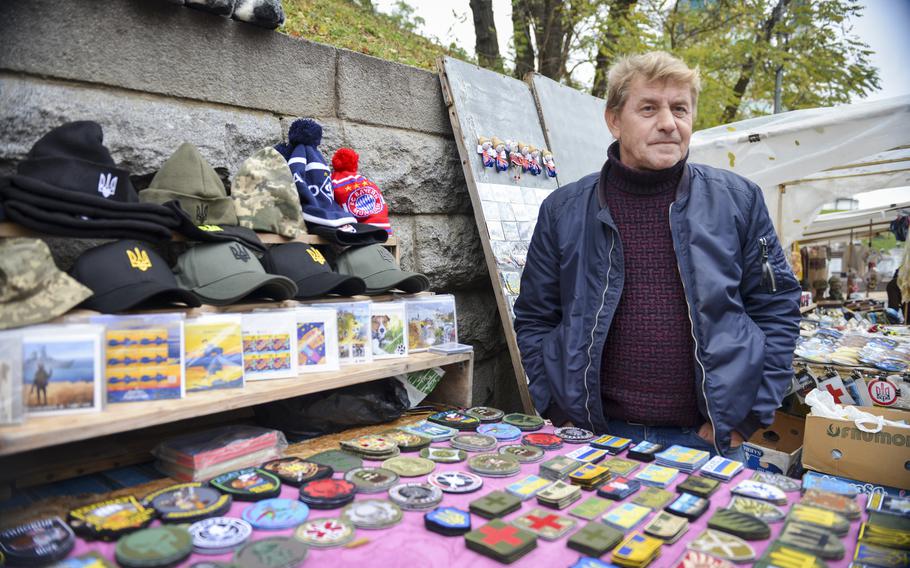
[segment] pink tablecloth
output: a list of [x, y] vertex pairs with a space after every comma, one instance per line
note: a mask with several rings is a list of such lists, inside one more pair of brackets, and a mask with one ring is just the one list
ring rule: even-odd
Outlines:
[[[495, 567], [501, 564], [467, 549], [463, 537], [446, 537], [425, 530], [422, 512], [405, 511], [403, 521], [394, 527], [375, 531], [358, 529], [357, 539], [368, 538], [369, 542], [355, 548], [311, 549], [304, 566], [331, 566], [335, 568], [367, 568], [372, 566], [412, 568], [424, 566], [441, 567], [450, 566]], [[746, 469], [730, 482], [725, 484], [711, 497], [710, 509], [690, 527], [688, 532], [675, 544], [663, 547], [659, 558], [649, 565], [656, 568], [670, 566], [684, 553], [687, 543], [696, 537], [705, 527], [715, 509], [726, 506], [730, 499], [730, 488], [740, 480], [746, 479], [753, 473]], [[568, 567], [579, 558], [580, 554], [566, 546], [568, 536], [552, 542], [539, 539], [537, 548], [512, 565], [518, 566], [551, 567]], [[445, 494], [442, 504], [467, 510], [470, 502], [495, 489], [502, 489], [524, 476], [539, 473], [539, 463], [523, 465], [520, 475], [507, 478], [484, 478], [484, 487], [477, 492], [468, 494]], [[847, 553], [842, 561], [827, 563], [831, 568], [848, 566], [852, 557], [860, 524], [859, 520], [852, 523], [849, 533], [843, 539]], [[114, 555], [114, 543], [87, 542], [80, 540], [72, 555], [78, 555], [94, 550], [111, 559]], [[750, 542], [758, 558], [781, 530], [783, 523], [773, 523], [772, 538], [766, 541]], [[216, 556], [194, 555], [180, 566], [188, 566], [200, 560], [230, 561], [231, 554]], [[523, 502], [522, 509], [503, 518], [507, 521], [537, 506], [536, 498]], [[293, 530], [271, 531], [256, 531], [253, 540], [267, 536], [290, 535]], [[466, 470], [466, 463], [437, 465], [436, 471]], [[228, 516], [240, 517], [241, 512], [249, 503], [235, 502]], [[311, 510], [310, 518], [337, 516], [338, 510], [321, 511]], [[296, 499], [298, 493], [296, 487], [282, 487], [281, 497]], [[567, 444], [561, 449], [547, 453], [547, 458], [568, 452], [578, 447]], [[473, 529], [489, 521], [472, 514]], [[383, 494], [357, 495], [362, 499], [380, 498]], [[799, 493], [790, 493], [790, 502], [798, 501]], [[568, 511], [579, 502], [557, 513], [568, 516]], [[687, 477], [681, 473], [671, 488]], [[404, 479], [403, 481], [425, 481], [425, 477]], [[637, 529], [645, 525], [656, 513], [652, 513]], [[596, 494], [585, 491], [582, 500]], [[579, 529], [586, 521], [570, 517], [577, 520]], [[860, 504], [864, 506], [866, 497], [860, 495]], [[364, 462], [369, 466], [379, 466], [377, 462]], [[447, 447], [447, 441], [433, 445]], [[609, 553], [601, 559], [608, 561]]]

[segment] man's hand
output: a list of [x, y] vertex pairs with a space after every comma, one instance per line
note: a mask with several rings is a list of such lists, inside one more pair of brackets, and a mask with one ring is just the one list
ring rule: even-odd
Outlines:
[[[715, 440], [715, 436], [712, 424], [707, 422], [701, 426], [698, 432], [698, 436], [714, 446]], [[743, 438], [735, 429], [731, 434], [731, 447], [734, 448], [741, 446], [745, 440]]]

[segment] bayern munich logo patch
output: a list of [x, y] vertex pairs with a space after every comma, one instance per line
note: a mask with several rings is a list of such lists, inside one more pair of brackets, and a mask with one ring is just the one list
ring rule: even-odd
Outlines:
[[373, 186], [365, 186], [357, 189], [351, 192], [347, 199], [347, 207], [351, 214], [359, 218], [361, 218], [380, 213], [384, 207], [383, 199], [381, 194], [377, 187]]

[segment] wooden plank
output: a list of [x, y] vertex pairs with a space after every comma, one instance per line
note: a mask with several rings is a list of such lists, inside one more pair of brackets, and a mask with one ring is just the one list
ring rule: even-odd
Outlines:
[[446, 71], [444, 58], [438, 58], [437, 67], [455, 139], [459, 152], [466, 182], [470, 195], [487, 266], [492, 282], [497, 304], [512, 362], [516, 385], [524, 412], [534, 414], [535, 410], [529, 392], [527, 379], [523, 367], [507, 299], [503, 291], [503, 286], [499, 279], [499, 270], [489, 236], [489, 232], [476, 180], [468, 157], [475, 154], [467, 147]]
[[34, 449], [48, 447], [226, 411], [370, 381], [438, 366], [466, 361], [473, 366], [473, 353], [450, 355], [441, 355], [429, 353], [417, 353], [405, 358], [384, 360], [368, 364], [345, 366], [339, 371], [302, 374], [295, 378], [248, 382], [243, 389], [228, 389], [187, 394], [184, 399], [114, 404], [100, 412], [59, 416], [30, 417], [21, 425], [0, 427], [0, 456], [11, 455]]
[[427, 402], [436, 402], [467, 409], [472, 406], [473, 392], [473, 365], [471, 361], [465, 361], [444, 366], [445, 374], [439, 383], [427, 398]]

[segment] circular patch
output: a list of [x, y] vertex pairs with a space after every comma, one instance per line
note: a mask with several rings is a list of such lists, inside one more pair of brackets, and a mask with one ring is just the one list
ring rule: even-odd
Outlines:
[[505, 423], [515, 426], [524, 431], [533, 431], [538, 430], [543, 427], [544, 421], [541, 417], [520, 413], [512, 413], [504, 416], [502, 420]]
[[280, 493], [281, 482], [275, 475], [256, 468], [246, 468], [221, 475], [211, 480], [210, 484], [221, 491], [232, 495], [235, 499], [243, 501], [255, 501], [275, 497]]
[[554, 434], [566, 442], [571, 443], [583, 443], [593, 439], [594, 435], [592, 431], [576, 427], [563, 427], [555, 429]]
[[342, 447], [359, 453], [370, 454], [379, 454], [391, 452], [397, 449], [397, 445], [394, 440], [386, 436], [373, 434], [374, 435], [365, 435], [354, 439], [341, 442]]
[[234, 568], [234, 565], [232, 564], [222, 562], [207, 560], [203, 560], [191, 564], [189, 568]]
[[467, 463], [470, 470], [480, 475], [492, 477], [505, 477], [517, 474], [520, 470], [520, 464], [516, 458], [509, 454], [482, 454], [469, 458]]
[[145, 507], [132, 496], [125, 496], [110, 499], [74, 509], [69, 514], [69, 524], [77, 533], [104, 540], [115, 540], [122, 535], [148, 526], [157, 513], [150, 507]]
[[458, 463], [466, 460], [467, 454], [463, 449], [431, 447], [420, 450], [419, 456], [426, 459], [439, 463]]
[[193, 550], [193, 540], [186, 528], [175, 526], [159, 526], [140, 530], [122, 537], [117, 542], [115, 550], [115, 558], [120, 565], [131, 568], [147, 568], [173, 565], [190, 556]]
[[372, 182], [368, 182], [368, 184], [351, 191], [346, 200], [347, 208], [350, 213], [359, 219], [380, 213], [384, 207], [384, 201], [381, 192]]
[[896, 402], [898, 395], [898, 391], [896, 385], [887, 378], [885, 379], [876, 379], [869, 382], [867, 386], [869, 395], [875, 403], [886, 406], [892, 405]]
[[349, 452], [337, 450], [328, 450], [310, 456], [306, 459], [311, 462], [328, 466], [332, 468], [335, 472], [345, 472], [363, 465], [363, 460], [359, 457]]
[[297, 527], [294, 533], [294, 538], [310, 546], [322, 548], [341, 546], [353, 540], [355, 533], [355, 528], [353, 524], [346, 520], [334, 518], [322, 518], [309, 520]]
[[72, 529], [60, 517], [52, 517], [16, 526], [0, 531], [0, 554], [5, 555], [8, 562], [23, 565], [42, 565], [63, 559], [71, 552], [75, 545], [76, 539]]
[[533, 463], [542, 461], [545, 456], [545, 452], [542, 448], [535, 446], [518, 444], [499, 446], [499, 453], [513, 456], [521, 463]]
[[262, 530], [280, 530], [294, 527], [305, 521], [309, 514], [309, 508], [306, 504], [296, 500], [280, 498], [274, 498], [258, 502], [245, 508], [242, 513], [242, 518], [255, 528]]
[[285, 457], [268, 462], [262, 465], [261, 468], [277, 476], [282, 482], [290, 485], [297, 486], [307, 481], [331, 477], [335, 471], [329, 466], [309, 461], [296, 457]]
[[355, 485], [359, 493], [372, 493], [383, 492], [398, 482], [399, 476], [396, 472], [383, 468], [375, 468], [367, 467], [365, 468], [359, 468], [348, 471], [345, 475], [345, 479]]
[[533, 433], [531, 434], [525, 434], [522, 438], [522, 443], [526, 445], [536, 446], [545, 449], [555, 449], [563, 446], [563, 439], [553, 434], [539, 433]]
[[479, 490], [483, 485], [483, 479], [477, 475], [471, 473], [458, 471], [447, 471], [434, 473], [428, 476], [428, 482], [447, 493], [469, 493]]
[[521, 436], [521, 430], [515, 426], [501, 423], [497, 423], [495, 424], [482, 424], [477, 429], [478, 434], [482, 434], [492, 436], [500, 441], [510, 441], [519, 439]]
[[297, 568], [306, 558], [308, 551], [307, 545], [292, 538], [284, 537], [271, 537], [248, 543], [234, 555], [232, 565], [245, 568]]
[[308, 482], [300, 486], [299, 499], [315, 509], [330, 509], [343, 506], [353, 500], [357, 488], [350, 482], [345, 480], [329, 479], [323, 479]]
[[341, 517], [350, 522], [357, 528], [370, 529], [383, 529], [399, 523], [403, 517], [401, 509], [394, 503], [388, 500], [372, 499], [368, 499], [353, 502], [341, 511]]
[[478, 406], [470, 408], [465, 411], [466, 415], [476, 418], [481, 422], [486, 423], [499, 421], [506, 414], [501, 410], [495, 408], [482, 406]]
[[392, 471], [403, 477], [416, 477], [428, 474], [435, 469], [435, 462], [428, 459], [417, 457], [396, 457], [383, 461], [382, 467]]
[[452, 447], [471, 452], [484, 451], [488, 451], [494, 449], [497, 444], [497, 440], [494, 436], [475, 433], [462, 433], [454, 436], [450, 441]]
[[456, 411], [442, 411], [429, 416], [426, 420], [438, 424], [461, 430], [472, 430], [477, 427], [480, 423], [478, 419]]
[[189, 530], [195, 552], [203, 554], [220, 554], [231, 551], [246, 542], [252, 533], [252, 526], [246, 521], [231, 517], [214, 517], [195, 522], [189, 526]]
[[200, 483], [184, 483], [168, 487], [146, 496], [143, 501], [143, 506], [150, 506], [155, 509], [163, 523], [190, 523], [210, 517], [223, 515], [230, 507], [232, 500], [230, 495], [224, 494], [213, 488], [204, 486]]
[[411, 510], [421, 510], [433, 508], [442, 500], [443, 494], [439, 488], [427, 483], [408, 483], [396, 485], [389, 490], [389, 495], [392, 501], [404, 509]]
[[393, 429], [382, 433], [394, 441], [402, 452], [410, 452], [419, 450], [427, 447], [431, 443], [431, 439], [423, 436], [397, 429]]

